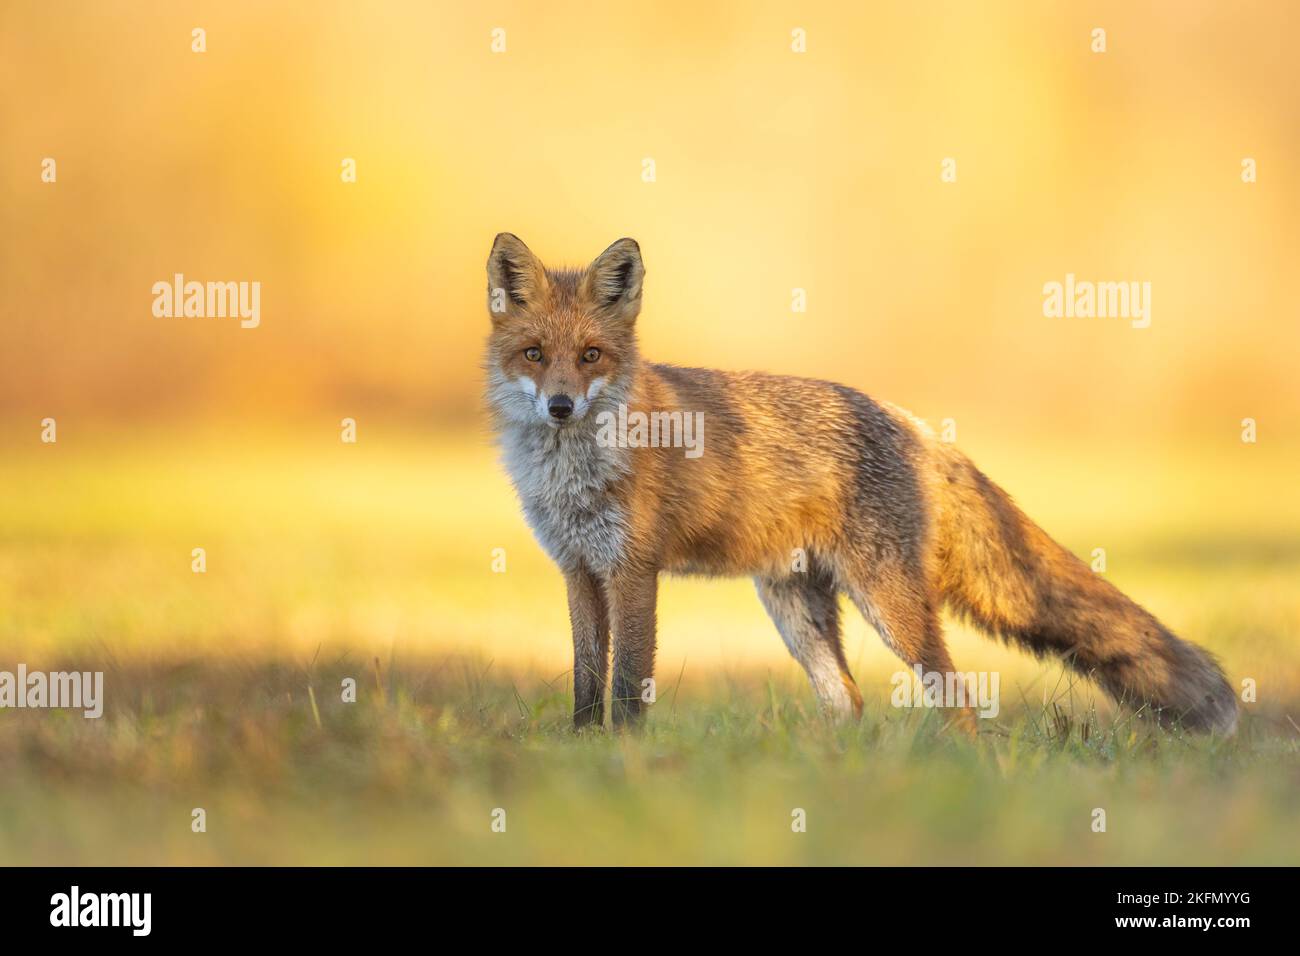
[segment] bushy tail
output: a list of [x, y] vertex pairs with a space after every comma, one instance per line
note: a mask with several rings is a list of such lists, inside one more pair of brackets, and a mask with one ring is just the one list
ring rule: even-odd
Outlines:
[[1113, 698], [1135, 707], [1147, 704], [1163, 723], [1178, 722], [1191, 729], [1232, 734], [1237, 720], [1236, 698], [1215, 658], [1207, 651], [1175, 636], [1150, 614], [1048, 536], [1016, 507], [1009, 496], [963, 457], [955, 455], [947, 461], [946, 499], [939, 518], [940, 588], [949, 606], [996, 636], [1013, 641], [1040, 656], [1050, 652], [1061, 656], [1076, 670], [1095, 679]]

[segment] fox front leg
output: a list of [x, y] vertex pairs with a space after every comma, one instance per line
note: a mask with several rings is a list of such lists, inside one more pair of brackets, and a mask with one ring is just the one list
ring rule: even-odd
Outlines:
[[606, 587], [613, 636], [614, 656], [611, 702], [614, 728], [637, 723], [641, 717], [646, 681], [652, 681], [654, 672], [657, 586], [657, 572], [652, 569], [621, 569], [610, 574]]
[[565, 574], [574, 649], [574, 727], [580, 729], [591, 724], [602, 726], [604, 719], [604, 697], [609, 655], [609, 619], [603, 586], [593, 575], [581, 568]]

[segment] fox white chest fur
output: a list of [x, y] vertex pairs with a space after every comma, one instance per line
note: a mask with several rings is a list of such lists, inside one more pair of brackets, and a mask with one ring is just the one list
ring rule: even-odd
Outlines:
[[504, 463], [523, 505], [525, 516], [543, 548], [563, 568], [583, 566], [596, 573], [606, 572], [617, 563], [623, 552], [627, 532], [625, 512], [608, 492], [613, 483], [629, 469], [626, 450], [598, 446], [592, 428], [555, 429], [543, 424], [513, 424], [501, 434]]

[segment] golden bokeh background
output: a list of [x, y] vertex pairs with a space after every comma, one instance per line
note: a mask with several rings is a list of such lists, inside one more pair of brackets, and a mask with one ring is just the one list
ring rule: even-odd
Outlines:
[[[1300, 63], [1292, 48], [1300, 13], [1292, 3], [901, 4], [779, 3], [73, 3], [9, 2], [0, 13], [0, 169], [5, 227], [0, 232], [0, 436], [7, 465], [2, 509], [7, 645], [52, 654], [93, 640], [134, 646], [311, 648], [328, 641], [466, 648], [563, 667], [569, 652], [559, 580], [527, 533], [487, 441], [481, 402], [485, 256], [496, 231], [513, 230], [549, 263], [583, 263], [623, 234], [640, 240], [648, 270], [641, 336], [648, 357], [682, 364], [761, 368], [842, 380], [936, 422], [952, 417], [962, 446], [1076, 553], [1108, 546], [1114, 578], [1177, 627], [1228, 655], [1231, 669], [1269, 665], [1294, 680], [1296, 545], [1297, 302]], [[666, 589], [662, 661], [789, 663], [745, 582]], [[261, 327], [245, 331], [230, 319], [154, 318], [151, 285], [173, 277], [262, 283]], [[1152, 323], [1043, 317], [1043, 283], [1078, 278], [1152, 283]], [[893, 661], [855, 619], [854, 650], [886, 673]], [[191, 547], [212, 551], [206, 579], [188, 573]], [[490, 574], [489, 551], [506, 546], [512, 574]], [[998, 661], [1001, 650], [979, 642], [967, 666]], [[358, 419], [358, 445], [338, 442], [341, 418]], [[58, 419], [58, 445], [38, 442], [43, 417]], [[1241, 624], [1241, 600], [1264, 610], [1259, 628]], [[1244, 417], [1258, 420], [1259, 444], [1239, 440]], [[1229, 625], [1252, 650], [1215, 643]], [[57, 183], [41, 182], [43, 158], [57, 160]], [[807, 312], [791, 312], [792, 288], [806, 289]], [[356, 159], [357, 182], [341, 182], [342, 159]], [[1091, 52], [1093, 28], [1106, 29], [1107, 52]], [[1258, 182], [1241, 181], [1245, 157], [1257, 161]], [[793, 29], [806, 30], [807, 53], [791, 51]], [[193, 28], [206, 30], [206, 53], [191, 51]], [[943, 159], [956, 160], [957, 181], [941, 181]], [[491, 51], [493, 29], [505, 29], [505, 52]]]
[[[377, 3], [15, 3], [2, 12], [4, 251], [0, 264], [5, 342], [0, 392], [7, 414], [74, 412], [121, 422], [234, 414], [265, 423], [335, 411], [458, 422], [477, 411], [485, 256], [495, 231], [516, 231], [548, 262], [586, 262], [619, 235], [638, 238], [649, 270], [642, 334], [647, 355], [684, 364], [754, 366], [843, 380], [933, 418], [956, 417], [964, 433], [1087, 430], [1096, 438], [1220, 434], [1252, 414], [1272, 441], [1283, 437], [1300, 407], [1295, 374], [1300, 69], [1291, 48], [1300, 19], [1294, 4], [791, 4]], [[1135, 331], [1121, 321], [1044, 319], [1041, 286], [1066, 275], [1153, 283], [1153, 326]], [[179, 272], [199, 280], [260, 280], [263, 326], [152, 317], [150, 286]], [[58, 184], [41, 183], [40, 161], [57, 159]], [[342, 158], [357, 159], [358, 182], [340, 182]], [[790, 312], [793, 287], [807, 289], [808, 312]], [[1090, 30], [1107, 30], [1107, 53], [1090, 52]], [[1258, 161], [1258, 183], [1241, 182], [1242, 158]], [[191, 52], [193, 27], [207, 30], [207, 53]], [[940, 182], [940, 162], [956, 159], [957, 182]], [[807, 53], [791, 52], [793, 28], [807, 30]], [[506, 29], [506, 53], [490, 52], [493, 28]], [[655, 159], [657, 182], [641, 182], [645, 157]]]

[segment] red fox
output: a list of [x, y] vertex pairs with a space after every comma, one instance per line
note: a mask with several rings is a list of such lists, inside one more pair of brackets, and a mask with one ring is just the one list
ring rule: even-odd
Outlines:
[[[1037, 655], [1056, 654], [1119, 700], [1147, 708], [1161, 721], [1203, 731], [1233, 732], [1238, 714], [1234, 694], [1212, 654], [1179, 638], [1030, 521], [970, 460], [906, 413], [839, 384], [777, 375], [682, 368], [643, 361], [635, 337], [645, 271], [637, 242], [620, 238], [584, 269], [548, 270], [516, 235], [498, 234], [487, 262], [490, 333], [486, 365], [488, 402], [507, 468], [531, 528], [565, 576], [574, 648], [574, 725], [602, 724], [612, 635], [611, 721], [618, 728], [641, 717], [643, 688], [655, 671], [657, 582], [661, 572], [753, 577], [761, 600], [790, 652], [805, 669], [822, 709], [840, 717], [862, 716], [862, 697], [847, 666], [840, 635], [838, 595], [844, 593], [903, 661], [927, 674], [954, 672], [939, 621], [943, 606]], [[697, 420], [696, 453], [675, 446]], [[648, 420], [673, 434], [656, 435]]]

